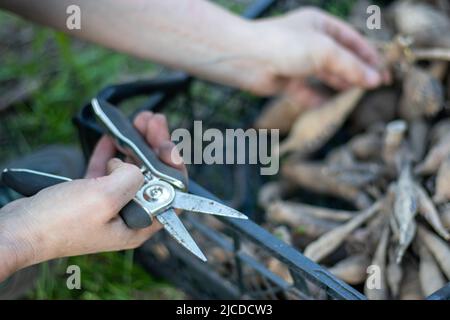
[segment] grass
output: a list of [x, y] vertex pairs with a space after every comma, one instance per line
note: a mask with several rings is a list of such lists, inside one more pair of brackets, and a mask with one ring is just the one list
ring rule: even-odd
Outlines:
[[316, 0], [312, 0], [310, 1], [311, 5], [318, 6], [323, 3], [323, 9], [329, 12], [334, 15], [341, 17], [345, 17], [348, 16], [352, 7], [356, 2], [358, 0], [351, 0], [331, 1]]
[[36, 28], [36, 35], [31, 44], [35, 57], [40, 57], [25, 64], [11, 56], [5, 58], [5, 65], [0, 75], [0, 81], [12, 77], [26, 79], [38, 79], [42, 84], [39, 90], [35, 92], [31, 98], [32, 104], [19, 104], [16, 108], [18, 112], [15, 119], [12, 129], [20, 129], [27, 138], [27, 142], [33, 146], [40, 143], [71, 142], [74, 137], [74, 129], [70, 122], [71, 117], [83, 104], [101, 88], [107, 84], [118, 82], [124, 74], [137, 75], [137, 71], [151, 77], [156, 69], [155, 65], [137, 60], [96, 46], [84, 44], [80, 47], [78, 42], [72, 41], [66, 34], [51, 31], [47, 29]]
[[[77, 139], [76, 132], [71, 122], [72, 117], [86, 101], [105, 85], [122, 81], [128, 78], [146, 78], [154, 76], [161, 70], [159, 66], [73, 39], [62, 33], [33, 25], [6, 13], [0, 12], [0, 52], [2, 63], [0, 70], [0, 84], [12, 81], [32, 80], [39, 82], [39, 89], [32, 93], [27, 101], [16, 104], [13, 109], [1, 114], [0, 129], [0, 160], [26, 153], [40, 146], [56, 143], [76, 144]], [[184, 294], [163, 281], [154, 279], [139, 266], [133, 263], [133, 251], [121, 253], [108, 253], [70, 258], [60, 261], [53, 267], [45, 263], [41, 269], [42, 274], [34, 291], [27, 296], [31, 299], [130, 299], [134, 298], [153, 299], [176, 299], [184, 297]], [[73, 264], [77, 265], [81, 268], [82, 290], [68, 290], [66, 286], [66, 267]], [[345, 16], [354, 0], [334, 1], [325, 8], [336, 15]], [[241, 12], [251, 0], [216, 1], [235, 12]], [[9, 36], [14, 33], [14, 38]]]
[[[2, 119], [1, 124], [13, 144], [8, 144], [0, 139], [0, 161], [13, 155], [22, 154], [41, 146], [56, 143], [74, 144], [77, 140], [76, 132], [71, 122], [72, 116], [101, 88], [108, 84], [119, 82], [128, 77], [152, 77], [160, 70], [159, 66], [89, 44], [73, 40], [64, 34], [30, 24], [8, 14], [0, 12], [0, 25], [3, 30], [27, 30], [33, 32], [31, 37], [19, 40], [21, 49], [17, 50], [13, 47], [6, 47], [2, 55], [2, 68], [0, 68], [0, 83], [15, 79], [32, 79], [40, 82], [40, 88], [25, 102], [17, 104], [7, 113], [1, 114]], [[153, 299], [178, 299], [184, 297], [183, 293], [170, 286], [167, 282], [154, 279], [139, 266], [133, 263], [133, 251], [127, 251], [122, 254], [112, 253], [75, 257], [60, 261], [50, 268], [48, 263], [42, 265], [40, 277], [35, 290], [27, 296], [31, 299], [128, 299], [132, 298]], [[73, 264], [81, 267], [82, 279], [82, 290], [68, 290], [66, 286], [66, 267]]]
[[[133, 262], [133, 251], [129, 250], [122, 253], [105, 253], [87, 256], [74, 257], [58, 261], [54, 267], [50, 267], [49, 263], [43, 265], [41, 269], [42, 274], [38, 281], [36, 289], [27, 297], [31, 299], [80, 299], [87, 300], [110, 299], [118, 300], [135, 299], [183, 299], [185, 295], [164, 281], [154, 279], [138, 265]], [[80, 267], [81, 273], [81, 289], [68, 290], [66, 286], [66, 282], [69, 275], [65, 273], [69, 265], [76, 265]]]

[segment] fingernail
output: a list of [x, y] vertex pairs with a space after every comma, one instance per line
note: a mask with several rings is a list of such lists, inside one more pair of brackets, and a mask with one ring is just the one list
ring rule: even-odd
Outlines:
[[381, 77], [378, 72], [375, 71], [371, 69], [369, 69], [366, 71], [365, 80], [367, 84], [367, 85], [371, 86], [371, 87], [379, 85], [381, 81]]

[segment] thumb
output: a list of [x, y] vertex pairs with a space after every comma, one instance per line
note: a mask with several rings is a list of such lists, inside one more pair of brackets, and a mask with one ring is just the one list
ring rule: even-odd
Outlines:
[[119, 159], [113, 158], [107, 162], [107, 175], [103, 177], [99, 178], [101, 185], [112, 209], [111, 212], [114, 215], [130, 201], [134, 197], [136, 193], [143, 184], [144, 178], [141, 172], [137, 166], [123, 162]]

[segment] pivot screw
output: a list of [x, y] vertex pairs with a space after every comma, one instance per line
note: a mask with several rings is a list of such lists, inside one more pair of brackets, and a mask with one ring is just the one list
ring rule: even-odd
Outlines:
[[152, 186], [146, 190], [146, 193], [149, 198], [148, 200], [151, 201], [158, 201], [161, 196], [163, 195], [164, 191], [162, 187], [160, 186]]

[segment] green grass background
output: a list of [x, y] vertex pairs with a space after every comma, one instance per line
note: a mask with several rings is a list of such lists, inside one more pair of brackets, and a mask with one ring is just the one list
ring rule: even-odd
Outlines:
[[[77, 139], [75, 130], [71, 123], [72, 115], [100, 89], [106, 85], [130, 79], [154, 77], [161, 72], [161, 67], [146, 61], [140, 60], [71, 38], [62, 33], [31, 24], [7, 13], [0, 12], [0, 84], [15, 81], [31, 80], [40, 82], [39, 90], [33, 93], [27, 102], [17, 104], [7, 112], [0, 113], [1, 120], [0, 141], [0, 160], [5, 160], [30, 151], [39, 146], [55, 143], [76, 143]], [[71, 258], [58, 262], [55, 269], [43, 264], [42, 273], [35, 290], [27, 296], [31, 299], [176, 299], [186, 297], [182, 292], [170, 286], [167, 282], [155, 279], [133, 262], [133, 251], [127, 251], [122, 254], [110, 253]], [[80, 266], [82, 273], [82, 290], [67, 290], [65, 269], [72, 264]], [[334, 14], [342, 16], [347, 14], [354, 0], [344, 0], [331, 2], [326, 9]], [[246, 0], [217, 0], [217, 2], [235, 12], [241, 12], [250, 1]]]

